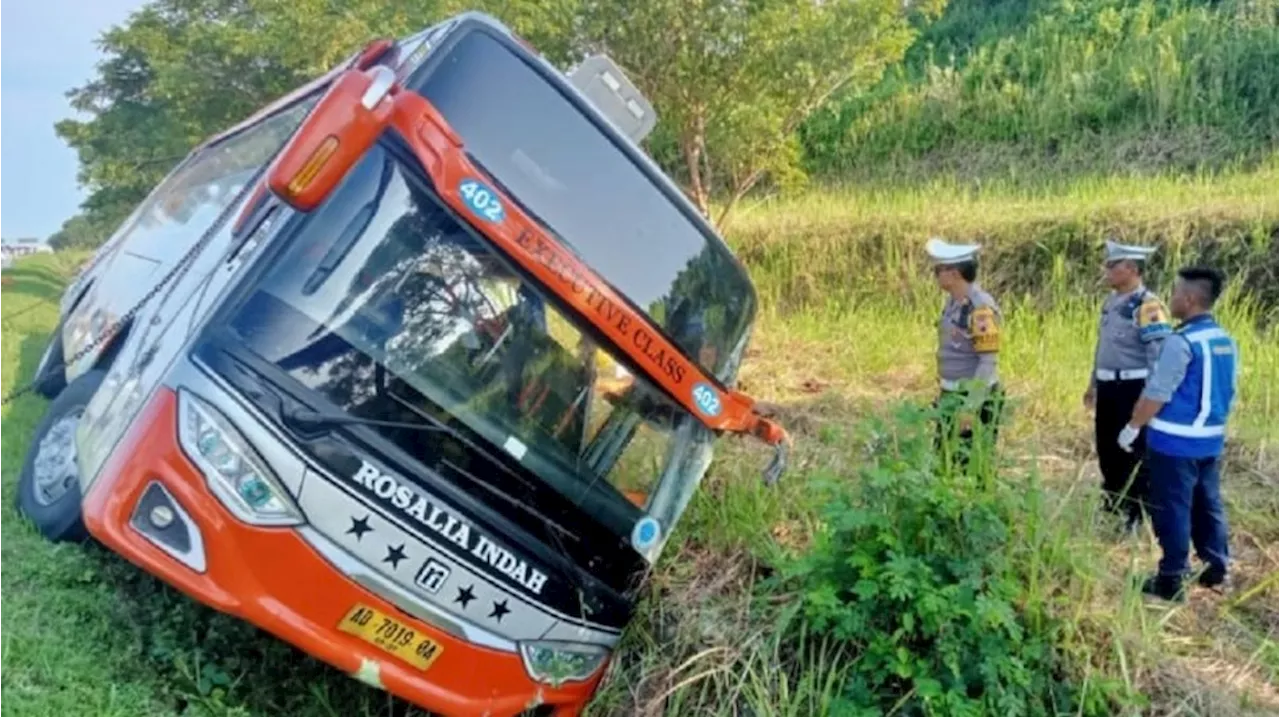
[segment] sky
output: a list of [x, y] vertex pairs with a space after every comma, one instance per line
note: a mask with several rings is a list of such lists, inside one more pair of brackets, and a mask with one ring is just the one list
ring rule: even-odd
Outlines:
[[0, 7], [0, 236], [11, 240], [20, 237], [46, 238], [74, 213], [85, 196], [76, 183], [77, 155], [54, 134], [54, 122], [73, 116], [65, 92], [90, 80], [101, 57], [95, 41], [103, 31], [126, 20], [129, 14], [145, 4], [144, 0], [5, 0]]

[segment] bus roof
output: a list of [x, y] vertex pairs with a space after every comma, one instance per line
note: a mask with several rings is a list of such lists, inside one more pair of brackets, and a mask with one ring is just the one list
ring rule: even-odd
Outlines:
[[[427, 98], [461, 137], [469, 154], [520, 203], [642, 312], [694, 361], [723, 382], [731, 377], [755, 316], [757, 296], [746, 270], [715, 230], [669, 177], [564, 75], [498, 21], [475, 11], [459, 17], [405, 82], [405, 87]], [[487, 91], [486, 84], [502, 88], [500, 92]], [[701, 352], [708, 340], [713, 346], [709, 353]], [[518, 107], [520, 122], [510, 121]]]

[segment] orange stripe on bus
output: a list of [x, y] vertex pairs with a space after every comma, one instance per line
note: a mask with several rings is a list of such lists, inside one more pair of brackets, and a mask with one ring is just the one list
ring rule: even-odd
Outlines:
[[[503, 221], [476, 226], [487, 237], [606, 336], [670, 394], [711, 429], [760, 434], [761, 420], [753, 411], [754, 400], [740, 392], [726, 390], [694, 364], [657, 329], [648, 317], [636, 311], [569, 249], [549, 235], [514, 203], [506, 200]], [[434, 107], [418, 94], [406, 91], [397, 93], [391, 123], [410, 144], [433, 181], [441, 197], [459, 214], [471, 214], [457, 187], [463, 179], [485, 180], [486, 175], [473, 165], [461, 150], [461, 141]], [[694, 397], [694, 387], [702, 384], [714, 392], [720, 403], [720, 412], [714, 416], [703, 413]]]

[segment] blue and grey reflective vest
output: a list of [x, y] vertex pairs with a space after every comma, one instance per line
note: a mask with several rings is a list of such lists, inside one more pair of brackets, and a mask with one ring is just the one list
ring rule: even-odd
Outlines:
[[1149, 425], [1148, 448], [1166, 455], [1193, 458], [1220, 456], [1224, 444], [1225, 428], [1236, 390], [1238, 348], [1236, 342], [1207, 314], [1195, 318], [1177, 328], [1168, 341], [1184, 340], [1189, 345], [1191, 357], [1183, 380]]

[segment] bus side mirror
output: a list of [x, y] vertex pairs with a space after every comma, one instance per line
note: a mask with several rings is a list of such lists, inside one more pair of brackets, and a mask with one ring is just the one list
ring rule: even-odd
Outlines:
[[367, 69], [382, 58], [395, 44], [394, 40], [387, 38], [380, 38], [368, 42], [358, 55], [354, 63], [355, 68], [361, 70]]
[[379, 64], [367, 70], [347, 70], [334, 81], [271, 165], [267, 177], [268, 187], [291, 207], [304, 212], [314, 209], [336, 188], [346, 174], [376, 141], [390, 121], [394, 102], [392, 96], [396, 90], [394, 72]]

